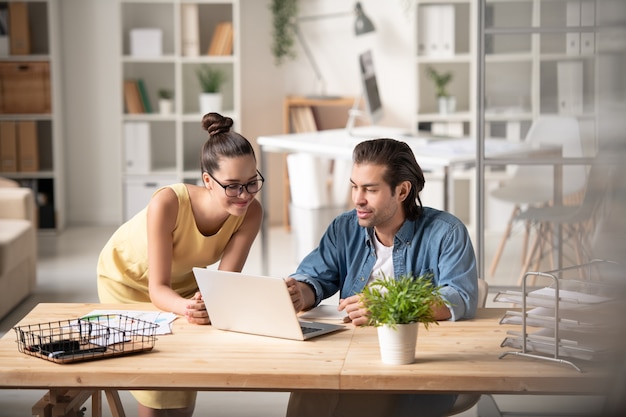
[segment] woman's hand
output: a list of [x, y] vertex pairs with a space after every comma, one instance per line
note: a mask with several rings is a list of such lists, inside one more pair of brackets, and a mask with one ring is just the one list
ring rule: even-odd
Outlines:
[[356, 326], [367, 325], [369, 320], [369, 311], [365, 308], [361, 302], [360, 295], [354, 295], [344, 299], [340, 299], [338, 311], [345, 311], [346, 315], [344, 319], [346, 323], [350, 322]]
[[189, 301], [189, 303], [186, 308], [185, 315], [188, 322], [194, 324], [211, 324], [210, 319], [206, 310], [205, 304], [200, 293], [201, 292], [196, 292], [193, 297]]

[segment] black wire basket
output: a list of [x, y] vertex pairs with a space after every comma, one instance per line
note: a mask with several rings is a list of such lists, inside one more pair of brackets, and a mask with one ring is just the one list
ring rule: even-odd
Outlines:
[[157, 324], [139, 319], [117, 314], [85, 318], [81, 318], [20, 326], [14, 327], [16, 335], [19, 352], [57, 363], [69, 363], [92, 360], [150, 351], [155, 346]]

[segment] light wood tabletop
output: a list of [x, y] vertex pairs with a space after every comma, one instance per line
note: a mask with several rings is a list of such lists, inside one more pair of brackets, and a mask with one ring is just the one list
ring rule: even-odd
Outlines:
[[[559, 364], [513, 356], [498, 359], [508, 348], [499, 347], [508, 329], [516, 326], [498, 324], [505, 309], [482, 309], [472, 321], [446, 322], [419, 329], [415, 363], [408, 365], [386, 365], [381, 362], [375, 328], [347, 325], [345, 330], [302, 342], [220, 331], [208, 326], [191, 325], [181, 318], [173, 323], [173, 334], [158, 336], [153, 350], [145, 353], [71, 364], [59, 364], [18, 352], [15, 332], [9, 331], [0, 340], [0, 389], [7, 388], [138, 389], [251, 390], [270, 391], [319, 390], [338, 390], [511, 393], [542, 394], [594, 394], [607, 392], [609, 373], [599, 365], [588, 362], [582, 363], [583, 373]], [[123, 310], [154, 309], [149, 305], [50, 304], [39, 304], [17, 325], [21, 325], [76, 318], [96, 309], [114, 309]]]

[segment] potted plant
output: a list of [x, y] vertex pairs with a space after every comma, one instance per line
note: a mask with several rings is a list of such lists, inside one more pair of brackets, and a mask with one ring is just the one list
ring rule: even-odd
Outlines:
[[158, 101], [160, 113], [164, 115], [171, 114], [173, 110], [173, 91], [169, 89], [163, 88], [158, 90], [158, 95], [159, 101]]
[[433, 323], [438, 324], [433, 311], [433, 307], [446, 305], [440, 294], [440, 287], [436, 287], [432, 281], [432, 274], [417, 277], [410, 275], [405, 275], [398, 277], [385, 277], [365, 287], [361, 294], [361, 299], [364, 306], [369, 312], [369, 324], [378, 327], [379, 344], [382, 362], [392, 364], [406, 364], [414, 362], [418, 325], [422, 322], [426, 330]]
[[211, 112], [222, 112], [222, 97], [221, 88], [226, 79], [226, 74], [222, 69], [204, 64], [197, 68], [196, 73], [202, 91], [199, 97], [199, 101], [200, 113], [205, 114]]
[[427, 70], [428, 76], [432, 79], [435, 84], [436, 94], [438, 101], [439, 112], [442, 114], [454, 113], [456, 106], [456, 98], [450, 95], [447, 89], [448, 84], [452, 81], [453, 77], [452, 72], [440, 73], [432, 67], [428, 65]]

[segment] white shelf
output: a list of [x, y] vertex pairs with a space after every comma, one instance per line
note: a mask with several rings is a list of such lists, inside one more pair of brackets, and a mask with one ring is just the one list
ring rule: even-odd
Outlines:
[[[227, 80], [222, 88], [223, 98], [223, 109], [218, 113], [233, 118], [236, 130], [241, 124], [241, 97], [239, 28], [240, 24], [239, 0], [141, 0], [120, 0], [120, 18], [122, 30], [122, 43], [120, 51], [120, 63], [123, 79], [143, 79], [154, 113], [134, 114], [124, 113], [121, 118], [121, 137], [124, 142], [124, 123], [148, 123], [150, 135], [150, 169], [141, 175], [123, 174], [123, 187], [126, 191], [124, 205], [125, 218], [130, 214], [129, 208], [137, 208], [147, 204], [150, 193], [146, 192], [137, 193], [146, 201], [127, 201], [134, 196], [127, 190], [138, 187], [137, 182], [143, 177], [155, 176], [160, 184], [169, 179], [173, 182], [194, 182], [201, 177], [199, 166], [202, 146], [208, 135], [201, 130], [202, 115], [199, 109], [198, 98], [200, 88], [195, 72], [200, 65], [216, 66], [227, 72]], [[131, 56], [129, 33], [132, 28], [159, 28], [162, 32], [162, 55], [151, 57]], [[184, 56], [183, 39], [183, 6], [197, 5], [199, 23], [198, 44], [199, 56]], [[232, 55], [206, 55], [216, 27], [221, 21], [231, 21], [234, 29]], [[157, 93], [162, 87], [174, 91], [174, 109], [172, 114], [159, 114]], [[123, 92], [120, 87], [120, 100], [123, 100]], [[121, 148], [125, 149], [123, 141]]]

